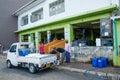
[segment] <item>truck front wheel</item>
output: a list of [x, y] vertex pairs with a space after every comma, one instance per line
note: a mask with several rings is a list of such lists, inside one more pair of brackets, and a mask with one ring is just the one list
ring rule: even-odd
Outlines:
[[12, 66], [11, 62], [10, 62], [8, 59], [6, 64], [8, 68], [11, 68]]
[[34, 64], [30, 64], [29, 67], [30, 74], [31, 73], [35, 73], [36, 71], [36, 66], [35, 68]]

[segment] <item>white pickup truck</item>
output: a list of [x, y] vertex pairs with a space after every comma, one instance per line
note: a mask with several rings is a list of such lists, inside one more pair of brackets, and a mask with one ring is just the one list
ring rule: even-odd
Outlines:
[[13, 66], [18, 66], [28, 68], [31, 73], [35, 73], [38, 69], [39, 70], [52, 67], [53, 66], [55, 66], [57, 58], [56, 55], [52, 54], [46, 54], [34, 53], [30, 53], [30, 51], [29, 47], [30, 43], [26, 42], [21, 42], [17, 43], [13, 43], [10, 48], [7, 54], [7, 58], [6, 63], [7, 67], [10, 68]]

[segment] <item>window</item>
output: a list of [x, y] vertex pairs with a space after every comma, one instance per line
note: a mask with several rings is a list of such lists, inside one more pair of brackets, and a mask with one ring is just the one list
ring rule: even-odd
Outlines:
[[28, 42], [28, 33], [27, 35], [23, 35], [23, 40], [24, 42]]
[[51, 16], [61, 13], [65, 11], [65, 7], [64, 0], [58, 0], [49, 4], [49, 15]]
[[31, 22], [33, 22], [37, 21], [41, 19], [43, 19], [43, 8], [40, 9], [32, 13], [31, 18]]
[[10, 52], [16, 52], [16, 49], [17, 45], [13, 45], [10, 49]]
[[22, 47], [25, 49], [28, 49], [29, 48], [29, 44], [23, 44], [19, 46]]
[[120, 6], [120, 0], [119, 1], [119, 8]]
[[28, 15], [27, 15], [23, 17], [22, 16], [21, 22], [21, 26], [27, 25], [28, 23]]

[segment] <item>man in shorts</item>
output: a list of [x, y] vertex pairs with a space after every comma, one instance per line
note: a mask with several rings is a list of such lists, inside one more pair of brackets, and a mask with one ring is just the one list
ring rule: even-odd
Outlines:
[[[53, 50], [50, 51], [50, 54], [56, 54], [57, 58], [58, 61], [59, 59], [59, 62], [61, 58], [61, 64], [62, 63], [63, 63], [65, 59], [65, 50], [63, 48], [57, 47], [59, 48], [54, 47]], [[60, 57], [60, 55], [61, 55], [61, 56]]]
[[55, 51], [59, 52], [60, 57], [61, 59], [61, 63], [63, 63], [65, 59], [65, 50], [62, 48], [59, 47], [55, 49], [57, 50]]

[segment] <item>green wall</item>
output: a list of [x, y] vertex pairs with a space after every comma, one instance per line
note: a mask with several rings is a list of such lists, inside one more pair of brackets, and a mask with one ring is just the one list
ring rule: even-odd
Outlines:
[[[113, 29], [115, 29], [115, 27], [116, 25], [116, 31], [114, 30], [114, 51], [113, 60], [114, 66], [120, 66], [120, 47], [119, 49], [120, 41], [120, 35], [119, 37], [120, 33], [120, 18], [119, 20], [115, 20], [115, 24], [116, 24], [115, 26], [113, 23]], [[118, 47], [118, 56], [116, 50]], [[115, 34], [116, 34], [116, 35], [115, 36]], [[116, 47], [116, 45], [117, 45], [117, 46]]]

